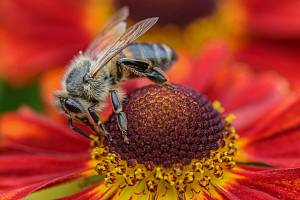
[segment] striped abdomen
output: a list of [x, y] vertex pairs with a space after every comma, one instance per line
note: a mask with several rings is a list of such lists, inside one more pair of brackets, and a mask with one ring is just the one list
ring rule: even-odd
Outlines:
[[173, 49], [164, 44], [152, 43], [132, 43], [125, 49], [121, 52], [121, 56], [123, 57], [137, 59], [146, 60], [150, 60], [152, 63], [153, 67], [157, 67], [165, 71], [169, 69], [174, 61], [176, 61], [177, 57], [177, 56]]

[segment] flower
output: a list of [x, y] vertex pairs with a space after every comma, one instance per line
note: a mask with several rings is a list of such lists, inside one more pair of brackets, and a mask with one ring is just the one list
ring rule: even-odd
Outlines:
[[[181, 76], [181, 82], [188, 86], [175, 85], [175, 88], [156, 86], [147, 86], [130, 93], [124, 105], [124, 109], [128, 115], [129, 127], [128, 136], [130, 140], [129, 146], [123, 147], [122, 137], [116, 126], [115, 116], [111, 116], [106, 124], [115, 139], [113, 143], [95, 140], [91, 142], [92, 151], [89, 146], [89, 142], [75, 134], [63, 124], [48, 119], [25, 108], [13, 113], [4, 114], [1, 118], [0, 132], [2, 133], [0, 167], [1, 175], [0, 190], [0, 199], [18, 199], [27, 196], [45, 192], [48, 188], [82, 178], [88, 182], [87, 178], [97, 174], [106, 174], [105, 178], [75, 192], [66, 199], [107, 199], [111, 198], [130, 199], [166, 199], [195, 199], [199, 198], [216, 199], [222, 198], [235, 199], [270, 199], [274, 198], [287, 199], [297, 199], [300, 191], [299, 184], [300, 177], [299, 158], [299, 129], [300, 97], [289, 91], [285, 80], [272, 73], [253, 73], [240, 64], [234, 64], [230, 58], [230, 54], [225, 47], [219, 44], [211, 44], [204, 49], [188, 75]], [[203, 95], [204, 93], [210, 99], [218, 99], [222, 104], [226, 112], [220, 114], [224, 111], [219, 102], [210, 103]], [[200, 131], [211, 133], [210, 137], [205, 138]], [[232, 115], [227, 113], [234, 113], [236, 119], [232, 122]], [[52, 198], [60, 198], [63, 196], [56, 196], [52, 193]], [[170, 152], [170, 143], [175, 144]], [[199, 141], [203, 145], [193, 146]], [[202, 77], [195, 77], [190, 74], [196, 74]], [[177, 70], [184, 70], [183, 66]], [[236, 137], [237, 132], [241, 138]]]

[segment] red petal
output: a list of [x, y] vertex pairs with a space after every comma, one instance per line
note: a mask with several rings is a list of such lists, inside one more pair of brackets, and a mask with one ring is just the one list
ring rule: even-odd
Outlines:
[[218, 192], [227, 199], [234, 200], [241, 200], [239, 199], [247, 200], [251, 200], [255, 199], [256, 200], [276, 200], [276, 198], [264, 192], [240, 185], [235, 185], [230, 188], [230, 190], [226, 190], [222, 188], [218, 188]]
[[241, 155], [245, 155], [245, 159], [249, 161], [263, 162], [274, 166], [293, 167], [300, 166], [300, 118], [298, 117], [300, 114], [300, 98], [287, 98], [281, 105], [268, 114], [264, 115], [262, 119], [254, 124], [258, 124], [253, 128], [246, 132], [243, 132], [243, 135], [247, 141], [245, 146], [240, 149]]
[[[226, 103], [224, 103], [224, 107], [228, 109], [227, 111], [235, 114], [237, 119], [234, 123], [235, 127], [240, 130], [248, 128], [250, 126], [252, 127], [253, 125], [262, 115], [267, 113], [273, 109], [277, 105], [278, 105], [287, 94], [287, 90], [286, 83], [277, 77], [269, 74], [262, 74], [261, 76], [257, 75], [255, 79], [250, 82], [243, 88], [239, 91], [235, 91], [235, 92], [231, 97], [227, 99]], [[229, 108], [226, 107], [226, 104], [229, 104]]]
[[0, 125], [1, 123], [0, 131], [2, 134], [2, 146], [7, 145], [12, 145], [15, 147], [19, 147], [28, 150], [37, 151], [60, 152], [81, 153], [88, 152], [89, 146], [89, 141], [80, 136], [72, 131], [68, 127], [49, 121], [44, 117], [33, 112], [28, 109], [23, 108], [17, 112], [3, 115], [0, 119]]
[[285, 100], [277, 107], [270, 112], [265, 115], [257, 122], [255, 127], [244, 133], [243, 135], [254, 139], [262, 138], [266, 138], [281, 132], [290, 130], [295, 128], [300, 125], [300, 117], [299, 119], [300, 111], [300, 97], [296, 96], [287, 96]]
[[266, 163], [274, 166], [293, 167], [300, 167], [300, 126], [294, 130], [287, 131], [285, 132], [281, 132], [277, 134], [270, 137], [257, 140], [255, 140], [249, 143], [244, 147], [243, 151], [245, 151], [247, 155], [247, 160], [256, 161]]
[[21, 188], [13, 190], [6, 192], [0, 193], [0, 200], [1, 200], [21, 199], [32, 193], [36, 191], [50, 187], [79, 178], [85, 176], [86, 172], [82, 173], [82, 169], [81, 171], [73, 172], [69, 174], [66, 174], [58, 178], [57, 178], [28, 186]]
[[230, 53], [227, 47], [224, 43], [220, 42], [217, 42], [213, 43], [209, 43], [204, 46], [201, 51], [199, 57], [194, 64], [195, 66], [191, 72], [190, 77], [190, 78], [183, 83], [191, 87], [200, 91], [204, 91], [207, 86], [209, 85], [216, 73], [220, 68], [224, 67], [227, 63], [230, 57]]
[[39, 182], [48, 180], [51, 178], [58, 177], [67, 173], [71, 171], [79, 171], [77, 170], [88, 168], [89, 154], [83, 155], [76, 154], [72, 155], [44, 155], [38, 154], [36, 155], [18, 154], [16, 155], [2, 155], [0, 158], [0, 190], [4, 190], [23, 187], [32, 184]]
[[254, 172], [247, 171], [243, 171], [238, 173], [240, 175], [244, 177], [242, 179], [238, 179], [224, 190], [225, 190], [239, 199], [295, 199], [299, 199], [300, 187], [300, 167], [295, 169], [287, 169], [273, 170]]
[[243, 134], [240, 129], [245, 129], [253, 125], [255, 121], [259, 119], [263, 114], [267, 113], [282, 101], [287, 95], [288, 90], [286, 81], [283, 79], [271, 73], [266, 73], [256, 74], [244, 67], [235, 63], [232, 63], [233, 67], [225, 67], [219, 70], [214, 79], [214, 80], [207, 89], [209, 98], [221, 101], [222, 104], [227, 112], [235, 114], [237, 118], [234, 122], [235, 127], [238, 128], [240, 133]]
[[290, 42], [282, 41], [267, 41], [259, 40], [257, 41], [252, 41], [244, 46], [238, 53], [237, 59], [245, 63], [249, 64], [256, 69], [261, 70], [274, 70], [278, 72], [282, 75], [289, 79], [294, 87], [299, 88], [300, 82], [299, 76], [300, 72], [300, 63], [299, 59], [300, 47], [299, 49], [300, 44], [299, 41]]

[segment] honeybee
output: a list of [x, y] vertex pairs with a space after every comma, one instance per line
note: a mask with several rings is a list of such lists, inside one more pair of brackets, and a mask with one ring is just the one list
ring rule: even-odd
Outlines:
[[135, 43], [133, 42], [148, 30], [158, 21], [157, 17], [148, 18], [140, 21], [127, 29], [125, 21], [129, 13], [128, 7], [123, 7], [114, 15], [109, 20], [102, 30], [97, 34], [95, 38], [84, 52], [79, 52], [79, 55], [74, 58], [69, 65], [62, 82], [62, 90], [55, 93], [57, 107], [67, 115], [70, 128], [82, 135], [91, 139], [92, 137], [73, 124], [73, 119], [78, 120], [84, 123], [99, 134], [102, 132], [110, 142], [112, 138], [101, 121], [98, 113], [105, 105], [107, 97], [111, 97], [114, 112], [117, 118], [118, 126], [122, 133], [125, 142], [128, 143], [127, 132], [127, 120], [126, 115], [122, 110], [122, 101], [124, 97], [122, 90], [119, 86], [119, 83], [128, 79], [140, 77], [146, 77], [158, 84], [167, 84], [169, 83], [165, 75], [164, 71], [168, 70], [177, 57], [175, 52], [171, 48], [164, 44], [146, 43]]

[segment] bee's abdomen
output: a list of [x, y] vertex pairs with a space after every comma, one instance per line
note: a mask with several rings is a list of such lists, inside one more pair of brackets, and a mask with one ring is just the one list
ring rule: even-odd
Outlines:
[[177, 60], [177, 55], [173, 49], [164, 44], [152, 43], [134, 43], [130, 45], [127, 48], [122, 51], [123, 56], [129, 58], [145, 60], [149, 60], [153, 63], [153, 67], [157, 67], [163, 70], [164, 71], [168, 70], [171, 66], [173, 62]]

